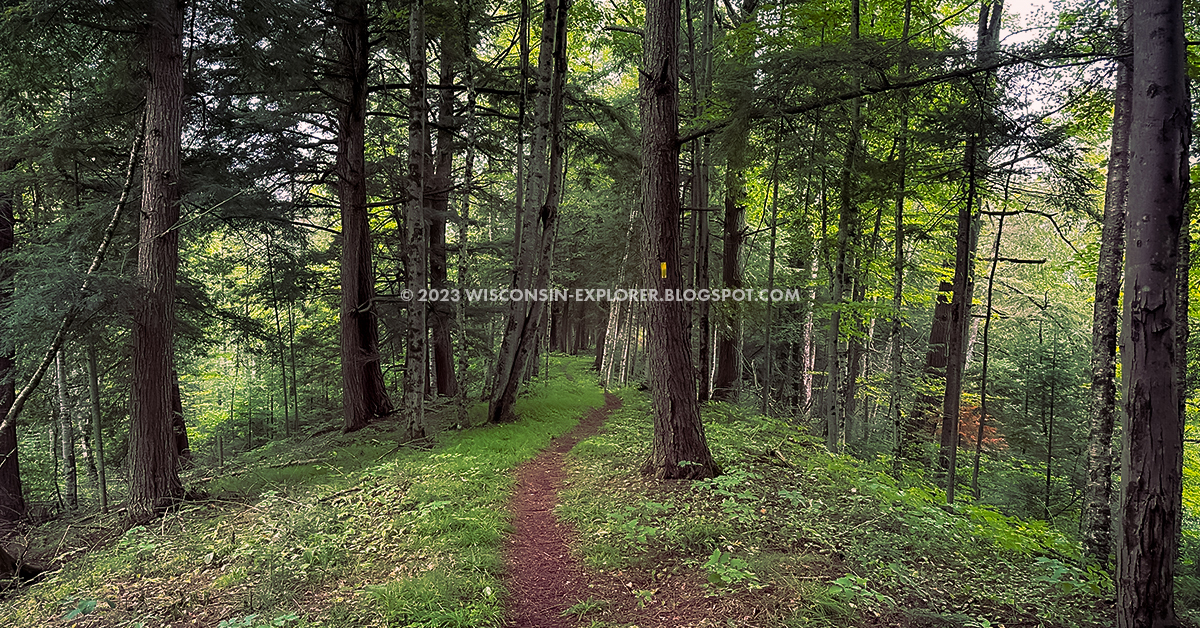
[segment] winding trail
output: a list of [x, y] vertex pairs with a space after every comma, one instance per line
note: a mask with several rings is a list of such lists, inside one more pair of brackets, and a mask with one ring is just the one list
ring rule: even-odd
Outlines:
[[588, 597], [584, 570], [578, 558], [571, 554], [569, 542], [575, 531], [557, 520], [553, 511], [559, 500], [558, 495], [565, 478], [564, 455], [581, 440], [597, 433], [610, 413], [621, 406], [620, 398], [606, 392], [604, 407], [589, 410], [577, 426], [554, 440], [537, 456], [521, 465], [516, 472], [516, 490], [509, 507], [514, 514], [514, 530], [506, 547], [507, 586], [510, 597], [507, 625], [511, 628], [567, 628], [574, 623], [562, 616], [564, 610]]

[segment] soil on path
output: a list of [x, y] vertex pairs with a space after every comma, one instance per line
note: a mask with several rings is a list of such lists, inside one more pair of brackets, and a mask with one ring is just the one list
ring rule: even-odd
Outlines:
[[575, 428], [555, 439], [539, 455], [520, 466], [516, 472], [516, 492], [509, 506], [514, 515], [514, 531], [509, 540], [506, 555], [509, 594], [508, 625], [512, 628], [566, 628], [574, 623], [561, 615], [565, 610], [588, 597], [584, 568], [576, 556], [572, 555], [569, 549], [574, 530], [558, 521], [553, 512], [565, 478], [564, 455], [581, 440], [597, 433], [608, 415], [622, 404], [620, 398], [606, 392], [604, 407], [590, 410]]

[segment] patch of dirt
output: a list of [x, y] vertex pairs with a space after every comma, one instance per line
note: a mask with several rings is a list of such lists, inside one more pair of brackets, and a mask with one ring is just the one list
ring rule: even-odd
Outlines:
[[508, 624], [509, 628], [567, 628], [575, 623], [562, 615], [566, 609], [593, 596], [589, 593], [586, 574], [579, 559], [569, 552], [574, 529], [558, 521], [553, 512], [566, 476], [563, 461], [564, 455], [581, 440], [597, 433], [610, 413], [621, 406], [620, 398], [606, 393], [604, 407], [590, 410], [575, 428], [553, 440], [547, 448], [517, 469], [515, 494], [509, 506], [514, 515], [514, 531], [508, 541], [506, 550], [507, 586], [509, 595]]

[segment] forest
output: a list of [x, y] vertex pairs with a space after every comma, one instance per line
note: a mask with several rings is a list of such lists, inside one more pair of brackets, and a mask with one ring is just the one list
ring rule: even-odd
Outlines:
[[1200, 269], [1192, 267], [1200, 169], [1191, 116], [1200, 86], [1200, 5], [1194, 0], [1059, 0], [1043, 5], [977, 0], [0, 0], [0, 618], [7, 625], [282, 627], [359, 626], [643, 628], [647, 626], [1200, 627], [1200, 354], [1188, 331], [1200, 299]]

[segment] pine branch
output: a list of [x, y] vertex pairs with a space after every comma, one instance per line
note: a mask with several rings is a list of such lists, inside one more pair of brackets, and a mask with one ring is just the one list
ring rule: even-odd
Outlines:
[[[809, 112], [858, 98], [892, 91], [912, 89], [955, 79], [966, 78], [982, 73], [991, 72], [1001, 68], [1024, 64], [1034, 64], [1041, 68], [1056, 68], [1087, 64], [1115, 57], [1111, 55], [1091, 52], [1081, 53], [1053, 54], [1042, 57], [1028, 57], [1011, 55], [1004, 59], [987, 64], [971, 66], [914, 80], [893, 83], [884, 78], [877, 84], [816, 100], [803, 104], [774, 108], [758, 107], [748, 114], [749, 119], [765, 119], [775, 115], [790, 116]], [[682, 144], [718, 132], [733, 123], [732, 117], [702, 125], [680, 133], [678, 142]], [[1045, 61], [1063, 61], [1072, 60], [1067, 63], [1050, 66], [1044, 65]]]
[[101, 242], [89, 267], [79, 291], [80, 300], [70, 305], [43, 360], [30, 379], [17, 395], [0, 425], [0, 434], [8, 429], [16, 420], [28, 399], [39, 384], [64, 342], [68, 330], [80, 312], [82, 300], [88, 293], [91, 278], [99, 268], [111, 243], [132, 188], [138, 153], [143, 143], [146, 125], [146, 113], [144, 109], [141, 124], [130, 150], [127, 166], [125, 183], [111, 219], [104, 231]]

